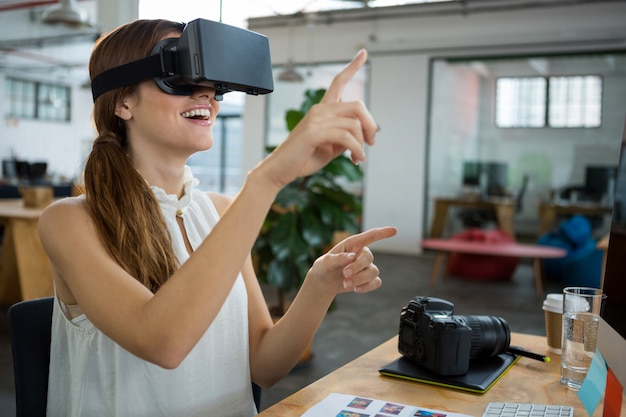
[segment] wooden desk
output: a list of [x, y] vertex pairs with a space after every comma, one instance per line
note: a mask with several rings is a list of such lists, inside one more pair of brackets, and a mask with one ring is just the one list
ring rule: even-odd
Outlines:
[[[400, 356], [397, 349], [397, 337], [393, 338], [353, 361], [288, 397], [259, 414], [259, 417], [291, 417], [300, 416], [312, 406], [334, 392], [356, 395], [410, 405], [453, 412], [459, 412], [480, 417], [489, 401], [508, 401], [568, 405], [575, 407], [575, 417], [584, 417], [586, 413], [576, 393], [560, 383], [560, 356], [549, 353], [545, 337], [513, 333], [511, 344], [521, 346], [531, 351], [552, 356], [552, 362], [546, 363], [522, 357], [489, 391], [481, 395], [383, 376], [378, 373], [378, 369]], [[592, 416], [602, 416], [602, 403]], [[622, 415], [626, 417], [626, 401], [622, 402]]]
[[543, 283], [544, 283], [542, 259], [551, 258], [560, 258], [566, 256], [567, 252], [563, 249], [559, 248], [540, 245], [509, 243], [494, 243], [474, 241], [468, 241], [449, 239], [426, 239], [421, 242], [421, 247], [438, 251], [432, 273], [430, 283], [432, 288], [440, 275], [440, 271], [447, 257], [447, 253], [452, 252], [456, 252], [480, 255], [485, 255], [523, 258], [531, 258], [533, 261], [533, 268], [534, 272], [536, 293], [538, 298], [543, 298]]
[[0, 262], [0, 305], [9, 306], [19, 301], [53, 295], [52, 273], [49, 261], [41, 245], [38, 233], [38, 219], [44, 208], [25, 208], [21, 199], [2, 199], [0, 203], [0, 224], [4, 224], [4, 232]]
[[429, 238], [436, 238], [443, 237], [443, 233], [450, 207], [461, 207], [471, 209], [491, 210], [495, 211], [496, 216], [499, 228], [514, 238], [515, 234], [513, 224], [513, 218], [515, 211], [516, 204], [512, 199], [506, 198], [500, 198], [478, 199], [477, 200], [462, 198], [436, 198], [434, 202], [434, 214], [429, 234]]
[[548, 202], [541, 202], [539, 208], [539, 220], [540, 218], [539, 237], [549, 231], [554, 221], [558, 215], [573, 215], [578, 214], [586, 216], [610, 215], [612, 212], [612, 206], [603, 206], [595, 204], [564, 204]]

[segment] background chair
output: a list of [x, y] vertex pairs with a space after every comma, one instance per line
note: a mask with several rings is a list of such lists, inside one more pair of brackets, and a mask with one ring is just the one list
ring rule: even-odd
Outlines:
[[[53, 296], [39, 299], [22, 301], [10, 307], [7, 313], [13, 359], [16, 401], [16, 417], [23, 417], [46, 416], [49, 369]], [[260, 410], [261, 400], [261, 388], [253, 382], [252, 387], [254, 401], [258, 410]]]
[[50, 350], [53, 297], [18, 302], [8, 309], [8, 321], [13, 359], [16, 401], [16, 417], [46, 416], [46, 412]]

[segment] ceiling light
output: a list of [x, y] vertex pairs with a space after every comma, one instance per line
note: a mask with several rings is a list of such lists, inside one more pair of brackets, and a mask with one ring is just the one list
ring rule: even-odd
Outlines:
[[301, 82], [305, 80], [302, 76], [295, 68], [293, 61], [289, 60], [284, 69], [277, 77], [278, 81], [293, 82]]
[[45, 10], [42, 15], [42, 22], [50, 24], [63, 24], [74, 27], [85, 27], [92, 26], [87, 11], [86, 11], [77, 7], [76, 0], [60, 0], [59, 4], [50, 7]]

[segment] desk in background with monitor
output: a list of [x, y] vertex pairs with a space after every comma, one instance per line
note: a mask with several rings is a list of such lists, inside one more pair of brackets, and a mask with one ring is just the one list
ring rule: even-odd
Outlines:
[[499, 197], [507, 195], [508, 171], [507, 163], [495, 162], [464, 161], [463, 166], [463, 187], [469, 187], [478, 188], [482, 196], [495, 196]]
[[613, 201], [613, 193], [615, 188], [615, 184], [617, 172], [617, 167], [613, 166], [588, 165], [585, 169], [585, 178], [584, 193], [587, 195], [588, 199], [596, 202], [600, 202], [604, 199], [611, 202]]
[[541, 236], [549, 231], [553, 227], [555, 226], [555, 221], [559, 217], [563, 216], [568, 217], [577, 214], [590, 217], [610, 215], [613, 209], [612, 206], [607, 206], [596, 203], [572, 203], [541, 202], [539, 205], [539, 217], [540, 223], [539, 225], [538, 236]]
[[449, 198], [440, 197], [434, 199], [434, 212], [429, 234], [429, 238], [439, 238], [444, 237], [444, 231], [448, 216], [449, 208], [456, 208], [485, 210], [492, 210], [495, 212], [498, 228], [504, 231], [511, 236], [515, 236], [513, 222], [516, 206], [516, 202], [509, 198], [499, 198], [497, 197], [485, 199]]

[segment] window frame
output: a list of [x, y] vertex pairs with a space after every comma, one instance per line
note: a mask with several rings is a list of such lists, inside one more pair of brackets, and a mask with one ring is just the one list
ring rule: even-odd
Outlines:
[[[574, 75], [566, 74], [562, 75], [556, 74], [546, 76], [539, 75], [535, 76], [503, 76], [495, 78], [494, 99], [494, 124], [497, 129], [534, 129], [539, 128], [562, 129], [567, 129], [578, 128], [589, 129], [600, 128], [602, 124], [604, 87], [604, 76], [596, 74], [580, 74]], [[554, 105], [551, 101], [551, 80], [558, 78], [572, 79], [581, 78], [596, 78], [599, 80], [598, 125], [588, 125], [583, 121], [576, 125], [554, 125], [550, 115], [551, 109]], [[516, 80], [540, 79], [544, 80], [544, 99], [543, 124], [530, 126], [524, 125], [510, 125], [504, 126], [498, 123], [498, 99], [499, 81], [503, 79]]]
[[[25, 79], [13, 76], [7, 76], [5, 80], [5, 96], [7, 101], [8, 111], [5, 115], [6, 118], [52, 122], [71, 123], [72, 90], [71, 87], [63, 84]], [[61, 92], [60, 96], [54, 97], [50, 97], [54, 91]], [[48, 97], [51, 100], [58, 100], [59, 104], [47, 100]], [[20, 94], [17, 89], [25, 91]]]

